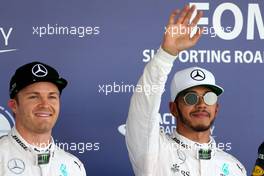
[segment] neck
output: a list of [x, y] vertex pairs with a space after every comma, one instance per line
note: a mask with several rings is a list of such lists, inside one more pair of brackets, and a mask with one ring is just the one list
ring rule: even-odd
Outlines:
[[51, 142], [51, 131], [44, 133], [30, 132], [25, 129], [20, 127], [16, 125], [16, 129], [21, 136], [25, 141], [31, 145], [36, 146], [34, 147], [39, 147], [44, 148], [48, 146]]
[[204, 143], [208, 143], [210, 140], [210, 129], [206, 130], [207, 131], [198, 132], [191, 129], [186, 128], [179, 126], [177, 128], [177, 132], [183, 136], [193, 141], [201, 144]]

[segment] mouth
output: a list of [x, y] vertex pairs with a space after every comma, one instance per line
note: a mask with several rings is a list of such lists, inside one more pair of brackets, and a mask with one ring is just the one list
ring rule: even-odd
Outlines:
[[199, 112], [195, 112], [191, 113], [191, 117], [198, 118], [209, 118], [210, 116], [210, 114], [208, 112], [204, 111], [200, 112], [202, 111], [197, 111]]
[[37, 112], [35, 112], [34, 115], [39, 118], [49, 118], [53, 115], [52, 114], [51, 112], [39, 111]]

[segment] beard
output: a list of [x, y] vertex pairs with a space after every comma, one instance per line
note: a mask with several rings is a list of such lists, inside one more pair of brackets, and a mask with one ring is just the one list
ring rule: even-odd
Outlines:
[[[211, 121], [209, 124], [209, 125], [200, 124], [196, 125], [193, 125], [190, 120], [183, 116], [182, 112], [181, 111], [177, 105], [177, 109], [179, 117], [178, 117], [181, 122], [185, 125], [191, 129], [196, 132], [203, 132], [209, 130], [214, 123], [215, 118], [212, 120]], [[210, 114], [209, 115], [210, 117]]]

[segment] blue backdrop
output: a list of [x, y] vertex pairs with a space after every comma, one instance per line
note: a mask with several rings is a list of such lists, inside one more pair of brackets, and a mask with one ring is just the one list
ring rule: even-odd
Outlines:
[[[13, 124], [11, 112], [7, 107], [9, 79], [17, 67], [32, 61], [40, 61], [54, 66], [69, 82], [69, 86], [63, 91], [60, 117], [53, 132], [54, 137], [59, 144], [63, 143], [70, 152], [78, 156], [83, 162], [89, 175], [133, 175], [126, 148], [123, 134], [131, 96], [133, 92], [131, 89], [124, 89], [125, 85], [135, 86], [142, 72], [145, 65], [160, 45], [169, 15], [173, 9], [182, 7], [190, 1], [162, 0], [136, 0], [132, 1], [124, 0], [97, 0], [53, 1], [49, 0], [43, 1], [29, 1], [2, 0], [0, 10], [0, 81], [1, 85], [0, 98], [0, 134], [6, 133]], [[263, 1], [233, 1], [221, 0], [217, 1], [196, 1], [198, 8], [204, 10], [203, 24], [207, 29], [198, 44], [193, 48], [182, 53], [175, 63], [172, 72], [190, 66], [198, 65], [206, 68], [215, 73], [218, 84], [226, 89], [220, 100], [220, 112], [212, 129], [212, 133], [220, 147], [237, 157], [246, 166], [249, 175], [254, 164], [258, 145], [264, 140], [262, 131], [264, 119], [263, 99], [264, 95], [263, 61], [264, 57], [263, 42], [264, 36], [263, 13], [264, 5]], [[163, 117], [162, 122], [167, 132], [175, 129], [175, 122], [170, 115], [168, 105], [170, 98], [168, 88], [173, 74], [171, 74], [163, 97], [160, 111]]]

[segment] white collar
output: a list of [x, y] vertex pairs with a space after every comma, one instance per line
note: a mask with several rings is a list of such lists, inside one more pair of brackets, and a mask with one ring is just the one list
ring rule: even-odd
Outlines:
[[11, 139], [17, 146], [19, 148], [22, 150], [24, 149], [24, 150], [29, 157], [33, 162], [33, 163], [38, 164], [40, 160], [39, 158], [44, 154], [48, 154], [49, 155], [49, 159], [48, 159], [50, 162], [51, 157], [55, 156], [54, 155], [55, 146], [53, 138], [51, 136], [51, 141], [52, 141], [48, 146], [43, 148], [35, 146], [30, 144], [26, 141], [25, 140], [19, 133], [16, 129], [17, 128], [13, 127], [9, 135]]
[[14, 140], [23, 148], [26, 150], [29, 150], [30, 152], [41, 153], [45, 153], [49, 151], [54, 151], [54, 141], [52, 137], [51, 138], [51, 143], [46, 147], [40, 147], [29, 144], [20, 134], [16, 129], [14, 126], [11, 131], [11, 135]]
[[[199, 152], [206, 151], [211, 151], [211, 156], [214, 156], [216, 150], [216, 148], [217, 150], [215, 141], [211, 135], [210, 137], [210, 141], [207, 143], [202, 143], [202, 144], [191, 140], [180, 134], [175, 130], [171, 137], [172, 137], [173, 140], [179, 145], [180, 149], [184, 150], [189, 153], [194, 157], [198, 159], [201, 159], [201, 156], [199, 157]], [[201, 152], [200, 154], [201, 155]]]

